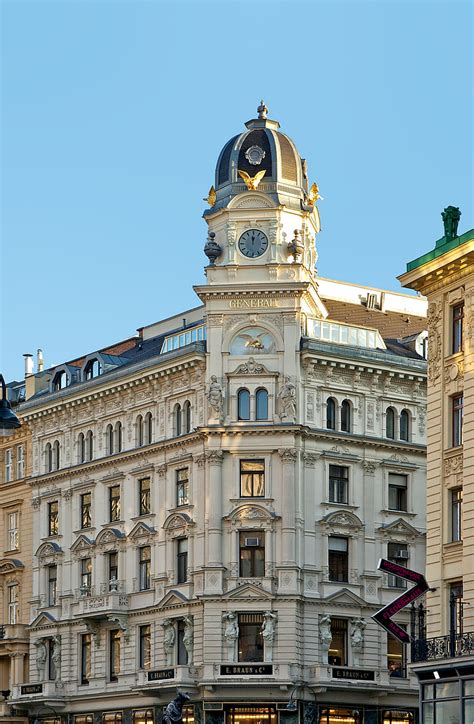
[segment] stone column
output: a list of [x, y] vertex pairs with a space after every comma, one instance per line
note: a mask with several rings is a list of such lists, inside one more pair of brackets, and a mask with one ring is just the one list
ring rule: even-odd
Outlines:
[[208, 450], [206, 454], [208, 465], [208, 499], [207, 503], [208, 533], [208, 566], [222, 566], [222, 473], [223, 453], [219, 450]]
[[296, 540], [295, 501], [295, 464], [297, 460], [297, 451], [294, 449], [280, 449], [279, 453], [282, 463], [282, 493], [281, 497], [282, 503], [282, 557], [281, 564], [295, 566]]

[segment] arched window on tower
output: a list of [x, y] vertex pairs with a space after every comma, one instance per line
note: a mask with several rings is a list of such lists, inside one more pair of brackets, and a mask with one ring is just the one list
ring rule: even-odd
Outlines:
[[248, 390], [242, 387], [237, 393], [238, 413], [238, 420], [250, 420], [250, 394]]
[[143, 446], [143, 419], [142, 415], [138, 415], [136, 419], [135, 428], [135, 442], [137, 448]]
[[93, 458], [93, 434], [91, 430], [89, 430], [86, 435], [85, 442], [85, 451], [86, 459], [90, 462]]
[[347, 400], [343, 400], [341, 407], [341, 431], [347, 432], [351, 432], [351, 403]]
[[189, 400], [186, 400], [183, 406], [183, 418], [184, 432], [187, 433], [191, 432], [191, 404]]
[[326, 428], [328, 429], [335, 430], [336, 426], [336, 403], [335, 399], [331, 397], [327, 399], [326, 406]]
[[53, 445], [53, 469], [57, 471], [60, 467], [60, 446], [59, 441], [56, 440]]
[[52, 452], [52, 447], [51, 443], [47, 443], [45, 449], [45, 468], [46, 472], [51, 472], [52, 470], [53, 459]]
[[386, 437], [390, 439], [395, 439], [395, 411], [392, 407], [388, 407], [386, 411]]
[[112, 424], [109, 424], [106, 429], [106, 454], [110, 455], [114, 454], [114, 433]]
[[151, 412], [149, 412], [145, 415], [144, 426], [144, 444], [151, 444], [153, 439], [153, 420]]
[[261, 388], [256, 391], [256, 420], [268, 420], [268, 393], [265, 388]]
[[400, 440], [409, 442], [410, 437], [410, 416], [408, 410], [404, 409], [400, 415]]
[[181, 405], [178, 403], [174, 406], [173, 419], [174, 435], [179, 437], [182, 433], [182, 414]]
[[121, 421], [117, 421], [115, 425], [114, 436], [114, 448], [117, 453], [122, 451], [123, 443], [123, 429]]
[[78, 437], [78, 462], [81, 463], [85, 462], [85, 437], [83, 433], [80, 433]]

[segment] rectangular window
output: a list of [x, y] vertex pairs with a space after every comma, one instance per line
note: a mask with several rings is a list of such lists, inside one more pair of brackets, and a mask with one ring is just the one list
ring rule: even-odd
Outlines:
[[119, 521], [121, 516], [120, 493], [120, 485], [109, 487], [109, 522]]
[[151, 511], [151, 478], [144, 478], [139, 480], [139, 515], [148, 515]]
[[18, 584], [12, 584], [8, 586], [8, 622], [10, 625], [14, 625], [18, 623], [19, 619], [19, 589]]
[[240, 497], [264, 497], [265, 493], [265, 465], [264, 460], [240, 460]]
[[[153, 709], [142, 709], [140, 710], [136, 710], [132, 712], [132, 724], [154, 724], [154, 714]], [[184, 714], [184, 707], [183, 712]]]
[[263, 623], [263, 615], [259, 613], [248, 613], [244, 614], [239, 614], [238, 621], [239, 628], [238, 649], [238, 660], [244, 662], [263, 661], [264, 655], [264, 648], [261, 630]]
[[59, 504], [57, 500], [52, 502], [48, 503], [48, 535], [50, 536], [59, 535]]
[[185, 583], [187, 580], [187, 572], [188, 550], [188, 541], [187, 537], [182, 539], [178, 539], [177, 544], [177, 584]]
[[151, 626], [149, 625], [143, 625], [139, 627], [139, 667], [142, 669], [151, 669]]
[[464, 305], [465, 304], [461, 303], [452, 307], [452, 353], [454, 354], [462, 351], [463, 343], [463, 327]]
[[117, 590], [119, 570], [118, 572], [118, 551], [112, 551], [107, 554], [108, 556], [108, 570], [109, 590]]
[[80, 664], [81, 685], [88, 685], [91, 675], [91, 634], [82, 634], [80, 638], [80, 649], [81, 653]]
[[139, 548], [139, 590], [141, 591], [150, 589], [151, 585], [150, 573], [151, 573], [151, 546], [144, 546]]
[[80, 562], [80, 583], [81, 593], [90, 593], [92, 581], [92, 558], [83, 558]]
[[154, 724], [154, 718], [153, 709], [143, 709], [141, 710], [136, 710], [132, 712], [132, 724]]
[[54, 643], [53, 639], [47, 639], [48, 659], [48, 680], [55, 680], [57, 672], [56, 668], [54, 652]]
[[345, 466], [329, 465], [329, 501], [342, 504], [348, 504], [348, 494], [349, 472], [349, 468]]
[[265, 546], [264, 537], [265, 533], [261, 531], [244, 531], [239, 534], [240, 550], [240, 577], [263, 577], [265, 574]]
[[454, 633], [456, 635], [461, 635], [463, 632], [463, 582], [461, 581], [450, 583], [449, 588], [450, 633]]
[[[391, 635], [387, 633], [387, 666], [390, 677], [399, 678], [407, 678], [406, 657], [406, 646]], [[403, 625], [402, 628], [406, 628]]]
[[80, 525], [81, 529], [90, 528], [92, 524], [91, 517], [91, 492], [87, 492], [80, 495]]
[[348, 548], [348, 539], [343, 537], [330, 536], [328, 539], [328, 555], [329, 577], [329, 581], [348, 582], [349, 563]]
[[[409, 556], [409, 550], [407, 544], [395, 543], [388, 543], [387, 556], [389, 561], [407, 568]], [[388, 577], [388, 586], [396, 588], [407, 588], [407, 581], [395, 575], [389, 574]]]
[[19, 548], [19, 531], [18, 522], [19, 516], [18, 511], [8, 513], [8, 528], [7, 532], [8, 536], [7, 543], [7, 548], [9, 551], [18, 550]]
[[[79, 715], [74, 715], [74, 724], [93, 724], [93, 720], [94, 718], [93, 714], [87, 714], [81, 715], [83, 714]], [[58, 720], [58, 724], [61, 724], [60, 720]]]
[[452, 446], [455, 447], [462, 445], [463, 419], [463, 394], [452, 397]]
[[55, 606], [57, 599], [57, 565], [51, 565], [47, 567], [48, 579], [48, 606]]
[[458, 488], [450, 490], [451, 504], [451, 542], [462, 541], [462, 508], [463, 492], [462, 488]]
[[403, 474], [389, 473], [388, 480], [388, 506], [390, 510], [407, 511], [407, 488], [408, 476]]
[[188, 468], [177, 470], [176, 475], [176, 502], [177, 506], [188, 505], [189, 503], [189, 481]]
[[120, 629], [109, 631], [109, 680], [113, 682], [118, 680], [118, 676], [120, 672], [120, 658], [121, 640]]
[[328, 661], [330, 665], [341, 666], [347, 666], [347, 634], [348, 628], [346, 619], [331, 618], [331, 630], [332, 638], [328, 654]]
[[13, 453], [12, 449], [6, 449], [4, 455], [4, 470], [5, 476], [4, 478], [5, 482], [11, 482], [13, 478]]
[[120, 711], [116, 711], [114, 712], [107, 712], [102, 714], [102, 720], [103, 724], [122, 724], [123, 718], [123, 713]]
[[185, 625], [184, 620], [179, 620], [177, 626], [177, 665], [187, 665], [188, 661], [188, 656], [187, 651], [184, 645]]
[[17, 479], [23, 478], [25, 474], [25, 467], [24, 446], [19, 444], [16, 449], [16, 453], [17, 475]]

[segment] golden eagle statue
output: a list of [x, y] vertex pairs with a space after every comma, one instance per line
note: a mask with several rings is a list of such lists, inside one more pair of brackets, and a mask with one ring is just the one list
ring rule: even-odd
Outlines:
[[203, 199], [205, 201], [212, 207], [215, 205], [216, 201], [216, 192], [214, 187], [212, 184], [209, 191], [208, 196]]
[[309, 193], [306, 197], [305, 201], [307, 205], [312, 206], [314, 206], [314, 203], [319, 199], [324, 198], [320, 196], [319, 192], [319, 188], [315, 182], [314, 182], [311, 187]]
[[256, 190], [260, 182], [264, 176], [266, 172], [265, 170], [259, 171], [253, 178], [249, 176], [249, 174], [244, 171], [238, 170], [238, 173], [244, 181], [246, 185], [248, 190]]

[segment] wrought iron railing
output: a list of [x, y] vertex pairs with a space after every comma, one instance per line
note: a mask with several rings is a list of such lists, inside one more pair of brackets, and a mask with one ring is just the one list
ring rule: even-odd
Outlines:
[[412, 645], [411, 658], [412, 662], [417, 662], [428, 661], [459, 657], [474, 655], [474, 633], [463, 633], [425, 639], [412, 640]]

